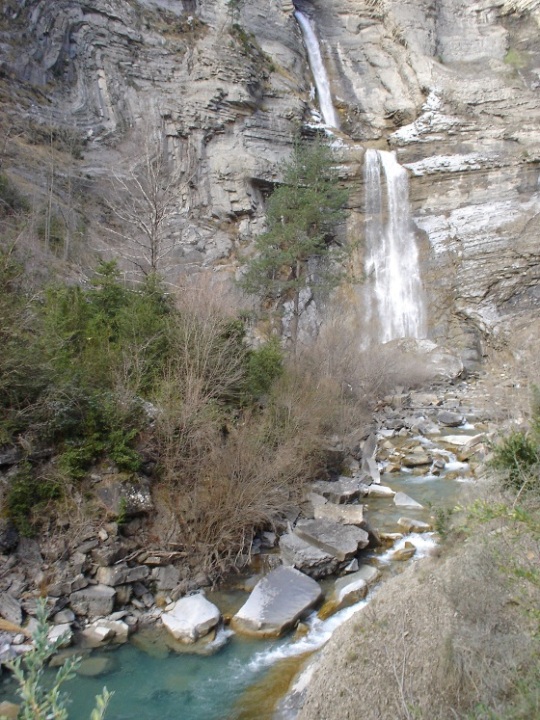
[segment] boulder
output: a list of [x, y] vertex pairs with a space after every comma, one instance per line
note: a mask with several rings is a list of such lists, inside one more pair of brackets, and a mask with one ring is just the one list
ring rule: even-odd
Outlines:
[[462, 414], [455, 412], [442, 409], [437, 415], [437, 421], [442, 425], [449, 427], [458, 427], [465, 422], [465, 418]]
[[121, 620], [102, 619], [94, 622], [81, 632], [85, 647], [98, 647], [107, 642], [112, 641], [115, 643], [122, 643], [127, 642], [129, 635], [129, 626]]
[[75, 621], [75, 616], [71, 609], [65, 609], [56, 613], [53, 618], [53, 622], [58, 625], [69, 624]]
[[412, 518], [401, 517], [398, 521], [398, 525], [403, 528], [407, 532], [412, 532], [419, 533], [428, 532], [432, 530], [432, 526], [428, 523], [420, 520], [410, 519]]
[[266, 637], [278, 637], [294, 625], [310, 609], [322, 598], [322, 591], [317, 582], [306, 575], [293, 568], [287, 567], [278, 567], [258, 582], [248, 599], [232, 619], [231, 623], [233, 628], [239, 632]]
[[339, 561], [332, 555], [316, 547], [302, 539], [294, 533], [290, 533], [280, 537], [279, 544], [280, 550], [284, 565], [291, 565], [306, 574], [314, 578], [319, 578], [324, 577], [333, 573], [338, 569]]
[[178, 584], [180, 580], [180, 570], [172, 565], [164, 565], [166, 566], [153, 567], [151, 575], [151, 579], [155, 582], [157, 591], [161, 592], [174, 589]]
[[331, 502], [338, 504], [350, 503], [365, 495], [366, 487], [359, 479], [353, 478], [341, 477], [336, 481], [331, 482], [321, 481], [317, 481], [312, 484], [312, 490]]
[[380, 472], [377, 463], [375, 459], [371, 457], [362, 457], [361, 467], [362, 471], [367, 475], [371, 482], [376, 483], [376, 484], [380, 483]]
[[20, 708], [19, 705], [12, 703], [8, 701], [2, 701], [0, 704], [0, 717], [9, 720], [17, 720], [19, 713]]
[[23, 618], [23, 611], [20, 603], [10, 592], [2, 592], [0, 595], [0, 616], [14, 625], [20, 626]]
[[12, 521], [7, 518], [0, 518], [0, 553], [9, 553], [16, 549], [19, 542], [19, 533]]
[[121, 475], [114, 475], [108, 477], [96, 487], [95, 491], [109, 513], [115, 517], [130, 518], [153, 511], [154, 507], [150, 491], [150, 482], [145, 478], [139, 478], [136, 482]]
[[133, 567], [129, 567], [124, 563], [110, 567], [102, 567], [98, 568], [96, 578], [99, 583], [113, 587], [144, 580], [150, 575], [150, 569], [145, 565], [141, 565]]
[[47, 637], [50, 642], [54, 643], [60, 640], [58, 647], [63, 648], [69, 647], [73, 639], [73, 632], [69, 623], [54, 625], [48, 632]]
[[392, 555], [392, 560], [399, 561], [404, 561], [408, 560], [413, 557], [416, 552], [416, 546], [412, 543], [407, 541], [402, 548], [398, 549]]
[[367, 547], [369, 540], [368, 533], [362, 529], [349, 525], [344, 525], [328, 520], [300, 520], [293, 531], [297, 536], [323, 551], [332, 555], [340, 561], [348, 560], [356, 554], [358, 550]]
[[390, 487], [382, 485], [372, 484], [367, 490], [368, 497], [393, 497], [396, 493]]
[[411, 468], [424, 466], [431, 465], [432, 459], [427, 453], [421, 452], [413, 452], [408, 454], [403, 458], [402, 463], [405, 467]]
[[71, 594], [70, 597], [70, 603], [71, 607], [76, 614], [86, 616], [105, 616], [110, 614], [113, 609], [116, 592], [113, 588], [106, 585], [99, 584], [84, 588]]
[[114, 667], [114, 660], [110, 657], [94, 656], [88, 657], [82, 660], [77, 670], [77, 674], [86, 677], [97, 677], [101, 675], [109, 673]]
[[358, 504], [342, 505], [331, 502], [324, 502], [326, 503], [314, 505], [314, 515], [315, 519], [329, 520], [346, 525], [360, 525], [364, 522], [363, 511], [363, 506]]
[[398, 507], [405, 507], [421, 509], [424, 507], [405, 493], [401, 492], [397, 492], [394, 497], [394, 504]]
[[181, 599], [175, 602], [171, 610], [162, 614], [162, 623], [172, 635], [176, 639], [186, 643], [192, 643], [208, 634], [218, 623], [221, 617], [218, 608], [206, 599], [203, 594], [199, 593]]
[[319, 613], [319, 617], [324, 619], [342, 608], [347, 607], [363, 599], [367, 594], [369, 586], [376, 582], [380, 577], [380, 573], [375, 567], [367, 565], [362, 565], [358, 571], [337, 580], [336, 580], [332, 594]]

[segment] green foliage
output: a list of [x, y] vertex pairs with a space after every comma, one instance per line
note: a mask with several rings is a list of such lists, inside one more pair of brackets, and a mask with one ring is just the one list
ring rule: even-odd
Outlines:
[[249, 396], [253, 398], [259, 398], [269, 393], [274, 382], [282, 375], [284, 370], [283, 361], [283, 352], [277, 339], [273, 339], [258, 348], [250, 352], [247, 363], [247, 368], [246, 389]]
[[[500, 441], [493, 449], [493, 458], [490, 463], [492, 467], [503, 473], [503, 484], [510, 489], [518, 490], [536, 474], [540, 460], [538, 444], [531, 434], [520, 431], [515, 431]], [[534, 484], [538, 490], [538, 478], [534, 477]]]
[[347, 192], [338, 185], [332, 152], [328, 145], [317, 141], [310, 144], [296, 143], [291, 159], [284, 166], [284, 183], [270, 195], [267, 211], [267, 231], [257, 238], [255, 244], [256, 254], [247, 263], [240, 285], [245, 291], [268, 300], [293, 300], [293, 313], [292, 342], [296, 345], [297, 323], [301, 310], [299, 300], [301, 291], [306, 288], [330, 289], [336, 285], [342, 277], [343, 269], [340, 265], [346, 254], [346, 250], [337, 246], [333, 232], [337, 223], [344, 218], [343, 208], [347, 199]]
[[6, 501], [6, 513], [12, 520], [21, 534], [28, 537], [34, 536], [35, 528], [32, 522], [32, 515], [37, 512], [51, 501], [58, 499], [61, 495], [61, 489], [59, 483], [53, 478], [36, 475], [29, 463], [22, 463], [15, 475], [11, 478]]
[[[68, 658], [59, 669], [51, 682], [45, 676], [45, 670], [49, 660], [59, 648], [62, 638], [54, 642], [48, 640], [47, 612], [45, 602], [38, 602], [37, 616], [37, 626], [33, 636], [34, 646], [32, 650], [8, 665], [18, 683], [18, 693], [22, 701], [20, 707], [18, 716], [19, 720], [68, 720], [67, 697], [62, 691], [63, 684], [73, 677], [80, 662], [80, 658]], [[102, 720], [112, 694], [104, 688], [102, 694], [96, 697], [96, 706], [92, 711], [90, 720]]]

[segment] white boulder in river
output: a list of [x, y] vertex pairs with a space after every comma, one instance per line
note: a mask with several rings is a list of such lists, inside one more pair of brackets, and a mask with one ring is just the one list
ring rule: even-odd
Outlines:
[[316, 581], [293, 568], [281, 566], [272, 571], [258, 582], [248, 599], [232, 619], [232, 627], [239, 632], [266, 637], [277, 637], [290, 628], [312, 607], [322, 598], [322, 590]]
[[171, 610], [163, 613], [162, 618], [163, 624], [176, 639], [186, 643], [192, 643], [208, 634], [218, 623], [220, 619], [220, 611], [200, 593], [182, 598], [175, 603]]

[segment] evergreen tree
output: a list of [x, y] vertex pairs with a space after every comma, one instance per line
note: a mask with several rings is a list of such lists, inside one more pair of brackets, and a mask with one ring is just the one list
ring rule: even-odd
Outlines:
[[347, 192], [339, 187], [331, 147], [319, 140], [311, 143], [296, 143], [291, 159], [284, 165], [284, 182], [270, 196], [267, 212], [267, 231], [255, 240], [255, 255], [247, 262], [245, 273], [240, 281], [241, 287], [247, 292], [268, 300], [279, 301], [292, 301], [291, 342], [293, 354], [296, 350], [299, 317], [302, 311], [300, 295], [305, 288], [331, 288], [339, 282], [343, 271], [339, 264], [344, 258], [347, 249], [339, 246], [333, 233], [335, 227], [344, 217], [343, 208], [347, 200]]

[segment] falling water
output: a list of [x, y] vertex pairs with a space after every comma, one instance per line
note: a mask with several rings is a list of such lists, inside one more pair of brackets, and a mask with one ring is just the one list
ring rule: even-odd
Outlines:
[[322, 58], [318, 39], [309, 19], [301, 11], [296, 11], [295, 15], [302, 30], [310, 65], [317, 91], [319, 102], [320, 110], [326, 125], [333, 128], [338, 128], [339, 126], [337, 115], [332, 102], [329, 80]]
[[366, 252], [365, 269], [366, 273], [369, 314], [378, 338], [382, 342], [404, 337], [421, 338], [426, 335], [426, 317], [417, 250], [410, 217], [407, 172], [397, 161], [395, 153], [368, 149], [365, 155], [364, 175], [366, 198]]

